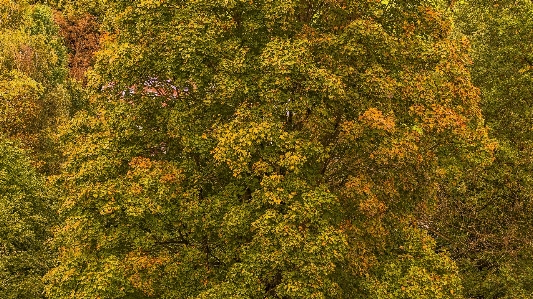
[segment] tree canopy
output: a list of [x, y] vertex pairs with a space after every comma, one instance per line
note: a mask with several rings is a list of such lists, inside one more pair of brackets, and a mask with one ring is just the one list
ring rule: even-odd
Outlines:
[[[20, 282], [42, 277], [44, 292], [38, 296], [53, 298], [523, 298], [531, 297], [531, 248], [527, 233], [531, 225], [530, 133], [528, 43], [531, 9], [529, 1], [405, 1], [269, 0], [189, 1], [167, 0], [38, 1], [34, 3], [0, 0], [0, 34], [0, 114], [0, 128], [7, 138], [23, 144], [33, 158], [33, 165], [20, 155], [6, 160], [23, 161], [28, 169], [35, 166], [45, 179], [39, 186], [53, 197], [30, 195], [14, 197], [22, 205], [39, 206], [22, 210], [31, 218], [54, 214], [56, 219], [42, 223], [31, 244], [47, 253], [45, 270], [25, 270]], [[25, 219], [7, 223], [1, 237]], [[18, 168], [5, 168], [12, 177], [21, 178]], [[1, 190], [0, 194], [17, 194], [23, 191]], [[8, 207], [1, 207], [0, 213], [12, 213]]]
[[51, 201], [45, 190], [43, 179], [36, 173], [25, 153], [17, 147], [13, 143], [2, 138], [0, 142], [0, 274], [0, 297], [5, 298], [43, 298], [44, 289], [41, 277], [49, 270], [53, 263], [52, 254], [45, 245], [46, 240], [51, 236], [49, 230], [52, 214]]
[[41, 164], [40, 168], [52, 170], [54, 162], [57, 158], [54, 152], [53, 139], [49, 133], [55, 131], [61, 120], [67, 118], [69, 107], [67, 84], [66, 51], [63, 41], [58, 35], [58, 27], [53, 21], [51, 8], [43, 5], [30, 5], [25, 1], [3, 0], [0, 5], [0, 80], [0, 132], [6, 136], [16, 138], [22, 142], [24, 146], [38, 156], [35, 162]]

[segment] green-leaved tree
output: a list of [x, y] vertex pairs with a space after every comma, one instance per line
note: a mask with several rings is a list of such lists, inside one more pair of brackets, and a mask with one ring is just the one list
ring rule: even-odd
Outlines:
[[499, 141], [493, 163], [489, 166], [476, 169], [452, 179], [446, 191], [450, 197], [443, 196], [439, 209], [432, 222], [436, 226], [432, 230], [440, 246], [447, 249], [460, 268], [467, 298], [532, 298], [533, 288], [532, 264], [533, 260], [533, 248], [529, 238], [533, 225], [533, 191], [532, 160], [533, 148], [531, 126], [533, 120], [532, 73], [533, 4], [529, 1], [481, 1], [471, 0], [457, 3], [455, 10], [459, 30], [463, 31], [472, 42], [473, 63], [471, 67], [474, 84], [480, 88], [482, 100], [481, 107], [492, 137]]
[[58, 156], [57, 148], [54, 148], [53, 134], [59, 124], [67, 118], [69, 107], [68, 90], [66, 86], [66, 49], [58, 33], [58, 26], [54, 23], [51, 9], [44, 5], [29, 5], [27, 1], [1, 0], [0, 6], [0, 132], [8, 137], [17, 139], [36, 157], [35, 162], [39, 167], [41, 171], [54, 172]]
[[53, 215], [50, 198], [46, 193], [43, 178], [37, 174], [25, 152], [3, 137], [0, 141], [0, 297], [8, 299], [26, 299], [45, 298], [42, 277], [54, 263], [53, 255], [46, 245], [47, 240], [50, 236], [50, 225]]
[[487, 136], [479, 104], [479, 92], [470, 81], [468, 41], [456, 33], [445, 1], [305, 1], [301, 0], [223, 1], [131, 1], [107, 0], [102, 18], [105, 31], [94, 69], [89, 73], [90, 107], [79, 112], [61, 131], [62, 149], [66, 157], [61, 178], [63, 189], [59, 213], [64, 221], [54, 235], [54, 246], [59, 250], [59, 264], [46, 275], [48, 297], [54, 298], [461, 298], [462, 287], [457, 267], [446, 251], [441, 251], [426, 230], [433, 225], [428, 219], [453, 177], [490, 163], [493, 143]]

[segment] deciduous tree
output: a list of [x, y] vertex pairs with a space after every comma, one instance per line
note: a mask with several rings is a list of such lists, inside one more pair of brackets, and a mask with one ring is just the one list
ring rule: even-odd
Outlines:
[[445, 252], [437, 252], [434, 241], [425, 231], [429, 224], [421, 220], [436, 205], [447, 178], [489, 162], [493, 145], [486, 132], [479, 105], [479, 92], [470, 81], [467, 39], [455, 35], [444, 1], [227, 1], [114, 1], [106, 1], [103, 44], [89, 82], [94, 92], [91, 108], [80, 112], [62, 132], [67, 160], [63, 168], [64, 193], [60, 211], [65, 221], [55, 234], [55, 244], [60, 252], [60, 265], [46, 275], [50, 298], [230, 298], [358, 298], [459, 298], [462, 292], [456, 266]]
[[7, 136], [21, 141], [25, 147], [38, 157], [35, 162], [41, 165], [42, 171], [53, 172], [53, 161], [57, 161], [57, 151], [52, 150], [52, 138], [49, 132], [54, 132], [60, 122], [66, 118], [69, 108], [68, 91], [65, 85], [67, 71], [66, 66], [66, 51], [62, 40], [58, 35], [58, 28], [53, 21], [51, 9], [43, 5], [30, 5], [25, 1], [3, 0], [0, 4], [0, 58], [0, 131]]
[[532, 104], [531, 91], [532, 87], [530, 57], [532, 50], [531, 37], [533, 7], [530, 1], [479, 1], [471, 0], [456, 6], [458, 28], [470, 37], [472, 41], [474, 63], [471, 67], [474, 83], [480, 88], [482, 98], [481, 107], [493, 138], [497, 139], [499, 145], [493, 163], [488, 167], [474, 168], [464, 176], [459, 174], [452, 182], [447, 190], [449, 197], [443, 195], [438, 214], [433, 219], [434, 233], [440, 246], [448, 249], [461, 270], [467, 296], [471, 298], [530, 298], [532, 291], [531, 267], [533, 250], [528, 233], [532, 228], [532, 165], [531, 111]]
[[44, 298], [44, 291], [42, 277], [54, 263], [53, 255], [46, 245], [47, 240], [50, 236], [50, 225], [53, 213], [50, 198], [46, 193], [43, 178], [37, 174], [25, 152], [15, 146], [13, 142], [1, 138], [0, 143], [0, 292], [0, 297], [8, 299], [23, 298]]

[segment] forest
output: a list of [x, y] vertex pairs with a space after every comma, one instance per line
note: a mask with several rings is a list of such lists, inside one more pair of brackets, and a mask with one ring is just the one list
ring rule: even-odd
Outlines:
[[533, 298], [533, 1], [525, 0], [0, 0], [0, 298], [5, 299], [257, 299], [358, 299], [520, 299]]

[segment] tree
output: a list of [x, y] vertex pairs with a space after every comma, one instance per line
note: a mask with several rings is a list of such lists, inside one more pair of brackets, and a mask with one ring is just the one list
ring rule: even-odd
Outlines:
[[532, 19], [533, 7], [530, 1], [466, 1], [456, 7], [458, 29], [467, 34], [472, 41], [474, 63], [471, 67], [474, 84], [480, 88], [482, 97], [481, 107], [493, 138], [497, 139], [499, 146], [495, 153], [495, 159], [490, 166], [474, 169], [465, 175], [459, 175], [452, 180], [440, 205], [439, 212], [431, 221], [435, 226], [432, 230], [441, 248], [447, 248], [461, 270], [467, 298], [530, 298], [533, 290], [531, 273], [532, 249], [528, 234], [532, 227], [532, 180], [531, 105], [531, 77], [530, 64]]
[[58, 28], [53, 21], [51, 9], [43, 5], [30, 5], [25, 1], [17, 1], [5, 0], [0, 3], [0, 13], [3, 20], [0, 24], [0, 114], [0, 131], [7, 136], [22, 141], [24, 146], [38, 157], [35, 161], [40, 167], [42, 171], [53, 172], [54, 162], [59, 159], [53, 149], [53, 139], [50, 133], [55, 131], [59, 123], [68, 116], [69, 104], [68, 91], [66, 87], [66, 51], [62, 40], [58, 35]]
[[52, 265], [53, 261], [52, 255], [45, 244], [50, 235], [50, 226], [52, 214], [51, 201], [45, 191], [43, 178], [38, 175], [27, 157], [26, 153], [14, 145], [14, 143], [2, 138], [0, 142], [0, 274], [0, 296], [7, 299], [24, 298], [44, 298], [44, 292], [42, 277]]
[[61, 130], [66, 161], [63, 166], [60, 216], [64, 219], [53, 240], [59, 254], [59, 265], [46, 275], [49, 298], [359, 298], [461, 298], [461, 283], [454, 263], [444, 251], [438, 252], [433, 240], [425, 231], [429, 226], [424, 217], [434, 209], [449, 178], [490, 162], [494, 143], [488, 138], [479, 106], [479, 93], [470, 81], [467, 40], [455, 34], [444, 1], [307, 1], [293, 0], [259, 1], [113, 1], [107, 1], [103, 27], [107, 29], [88, 84], [92, 91], [91, 104]]

